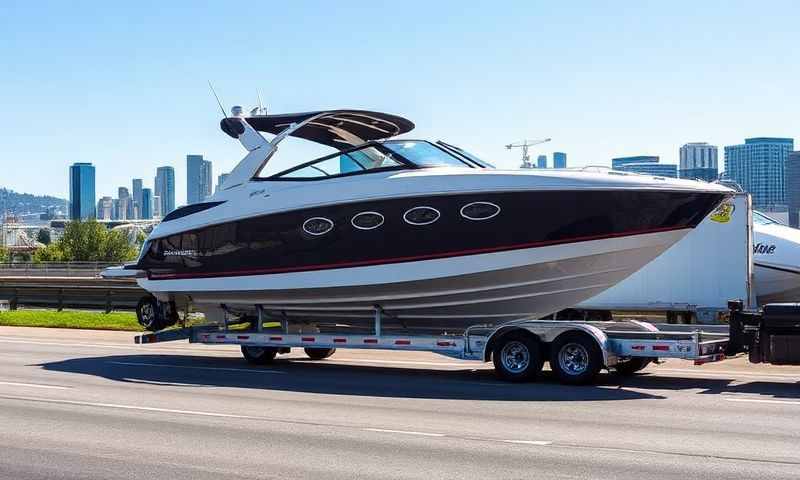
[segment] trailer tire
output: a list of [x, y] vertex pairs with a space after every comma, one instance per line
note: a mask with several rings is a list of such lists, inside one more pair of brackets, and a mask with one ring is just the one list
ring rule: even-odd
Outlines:
[[492, 353], [492, 357], [496, 374], [503, 380], [514, 382], [523, 382], [533, 380], [541, 371], [543, 364], [540, 343], [534, 335], [517, 331], [513, 331], [504, 335], [495, 342]]
[[263, 365], [272, 363], [277, 354], [277, 348], [261, 347], [242, 345], [241, 350], [243, 356], [248, 363], [256, 365]]
[[148, 295], [140, 299], [136, 308], [137, 321], [145, 330], [155, 332], [163, 329], [167, 327], [160, 303], [156, 299], [155, 297]]
[[557, 337], [552, 343], [550, 363], [551, 369], [562, 383], [573, 385], [580, 385], [587, 384], [593, 381], [603, 366], [603, 356], [599, 346], [595, 340], [586, 334], [578, 332], [566, 332]]
[[634, 357], [627, 360], [617, 363], [615, 367], [617, 374], [624, 376], [630, 376], [646, 368], [654, 359], [646, 357]]
[[336, 348], [321, 348], [305, 347], [304, 351], [308, 357], [312, 360], [322, 360], [327, 358], [331, 356], [336, 352]]

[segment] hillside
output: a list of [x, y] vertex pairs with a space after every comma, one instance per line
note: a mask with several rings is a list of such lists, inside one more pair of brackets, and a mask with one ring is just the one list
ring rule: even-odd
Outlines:
[[5, 209], [9, 214], [20, 215], [43, 212], [47, 211], [48, 207], [56, 207], [61, 210], [64, 210], [66, 200], [46, 195], [44, 196], [23, 193], [19, 193], [9, 189], [4, 188], [0, 188], [0, 215]]

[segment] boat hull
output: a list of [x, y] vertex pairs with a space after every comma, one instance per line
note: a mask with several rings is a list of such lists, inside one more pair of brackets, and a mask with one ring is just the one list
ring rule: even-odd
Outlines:
[[199, 310], [216, 309], [221, 305], [240, 311], [252, 311], [254, 305], [262, 305], [265, 310], [300, 320], [325, 321], [348, 327], [371, 327], [376, 304], [384, 311], [383, 328], [435, 332], [458, 331], [475, 324], [494, 324], [529, 316], [540, 317], [590, 298], [614, 285], [646, 264], [683, 237], [691, 229], [679, 229], [669, 231], [473, 255], [381, 265], [270, 275], [248, 275], [220, 278], [200, 278], [192, 280], [138, 280], [143, 287], [164, 298], [185, 294]]

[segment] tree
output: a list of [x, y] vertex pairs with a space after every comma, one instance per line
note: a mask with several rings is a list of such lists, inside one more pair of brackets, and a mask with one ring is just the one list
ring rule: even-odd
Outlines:
[[50, 245], [51, 241], [51, 235], [49, 230], [45, 229], [40, 229], [37, 234], [36, 241], [45, 245]]
[[33, 255], [33, 263], [50, 262], [61, 262], [65, 261], [64, 254], [57, 242], [57, 243], [48, 245], [43, 248], [40, 248], [35, 251]]
[[0, 263], [4, 263], [9, 261], [9, 254], [8, 249], [2, 246], [0, 246]]
[[124, 232], [114, 230], [110, 231], [103, 225], [94, 220], [74, 221], [67, 224], [63, 235], [58, 241], [38, 250], [34, 257], [35, 261], [77, 261], [100, 262], [122, 262], [136, 258], [138, 252], [135, 246], [130, 244]]

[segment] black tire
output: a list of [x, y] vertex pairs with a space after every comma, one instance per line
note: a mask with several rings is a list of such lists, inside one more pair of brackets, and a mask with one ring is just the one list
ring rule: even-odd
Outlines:
[[174, 301], [172, 301], [165, 303], [161, 303], [159, 302], [162, 308], [164, 325], [163, 329], [174, 325], [178, 322], [179, 318], [178, 314], [178, 310]]
[[152, 296], [145, 296], [140, 299], [137, 305], [136, 311], [138, 323], [146, 330], [151, 331], [158, 331], [166, 327], [160, 303]]
[[272, 363], [277, 354], [277, 349], [268, 347], [261, 347], [242, 345], [241, 350], [243, 356], [248, 363], [256, 365], [263, 365]]
[[308, 347], [303, 349], [307, 356], [312, 360], [320, 360], [325, 359], [331, 356], [335, 353], [336, 349], [334, 348], [316, 348]]
[[573, 385], [581, 385], [591, 383], [603, 367], [603, 357], [599, 346], [595, 340], [586, 334], [578, 332], [567, 332], [557, 337], [551, 346], [551, 352], [550, 365], [553, 372], [562, 383]]
[[543, 360], [539, 341], [530, 334], [512, 331], [504, 335], [496, 341], [492, 351], [492, 357], [496, 374], [503, 380], [514, 382], [523, 382], [533, 380], [541, 371], [543, 364]]
[[630, 376], [646, 368], [653, 360], [652, 358], [642, 357], [634, 357], [627, 360], [617, 363], [615, 367], [617, 374], [624, 376]]

